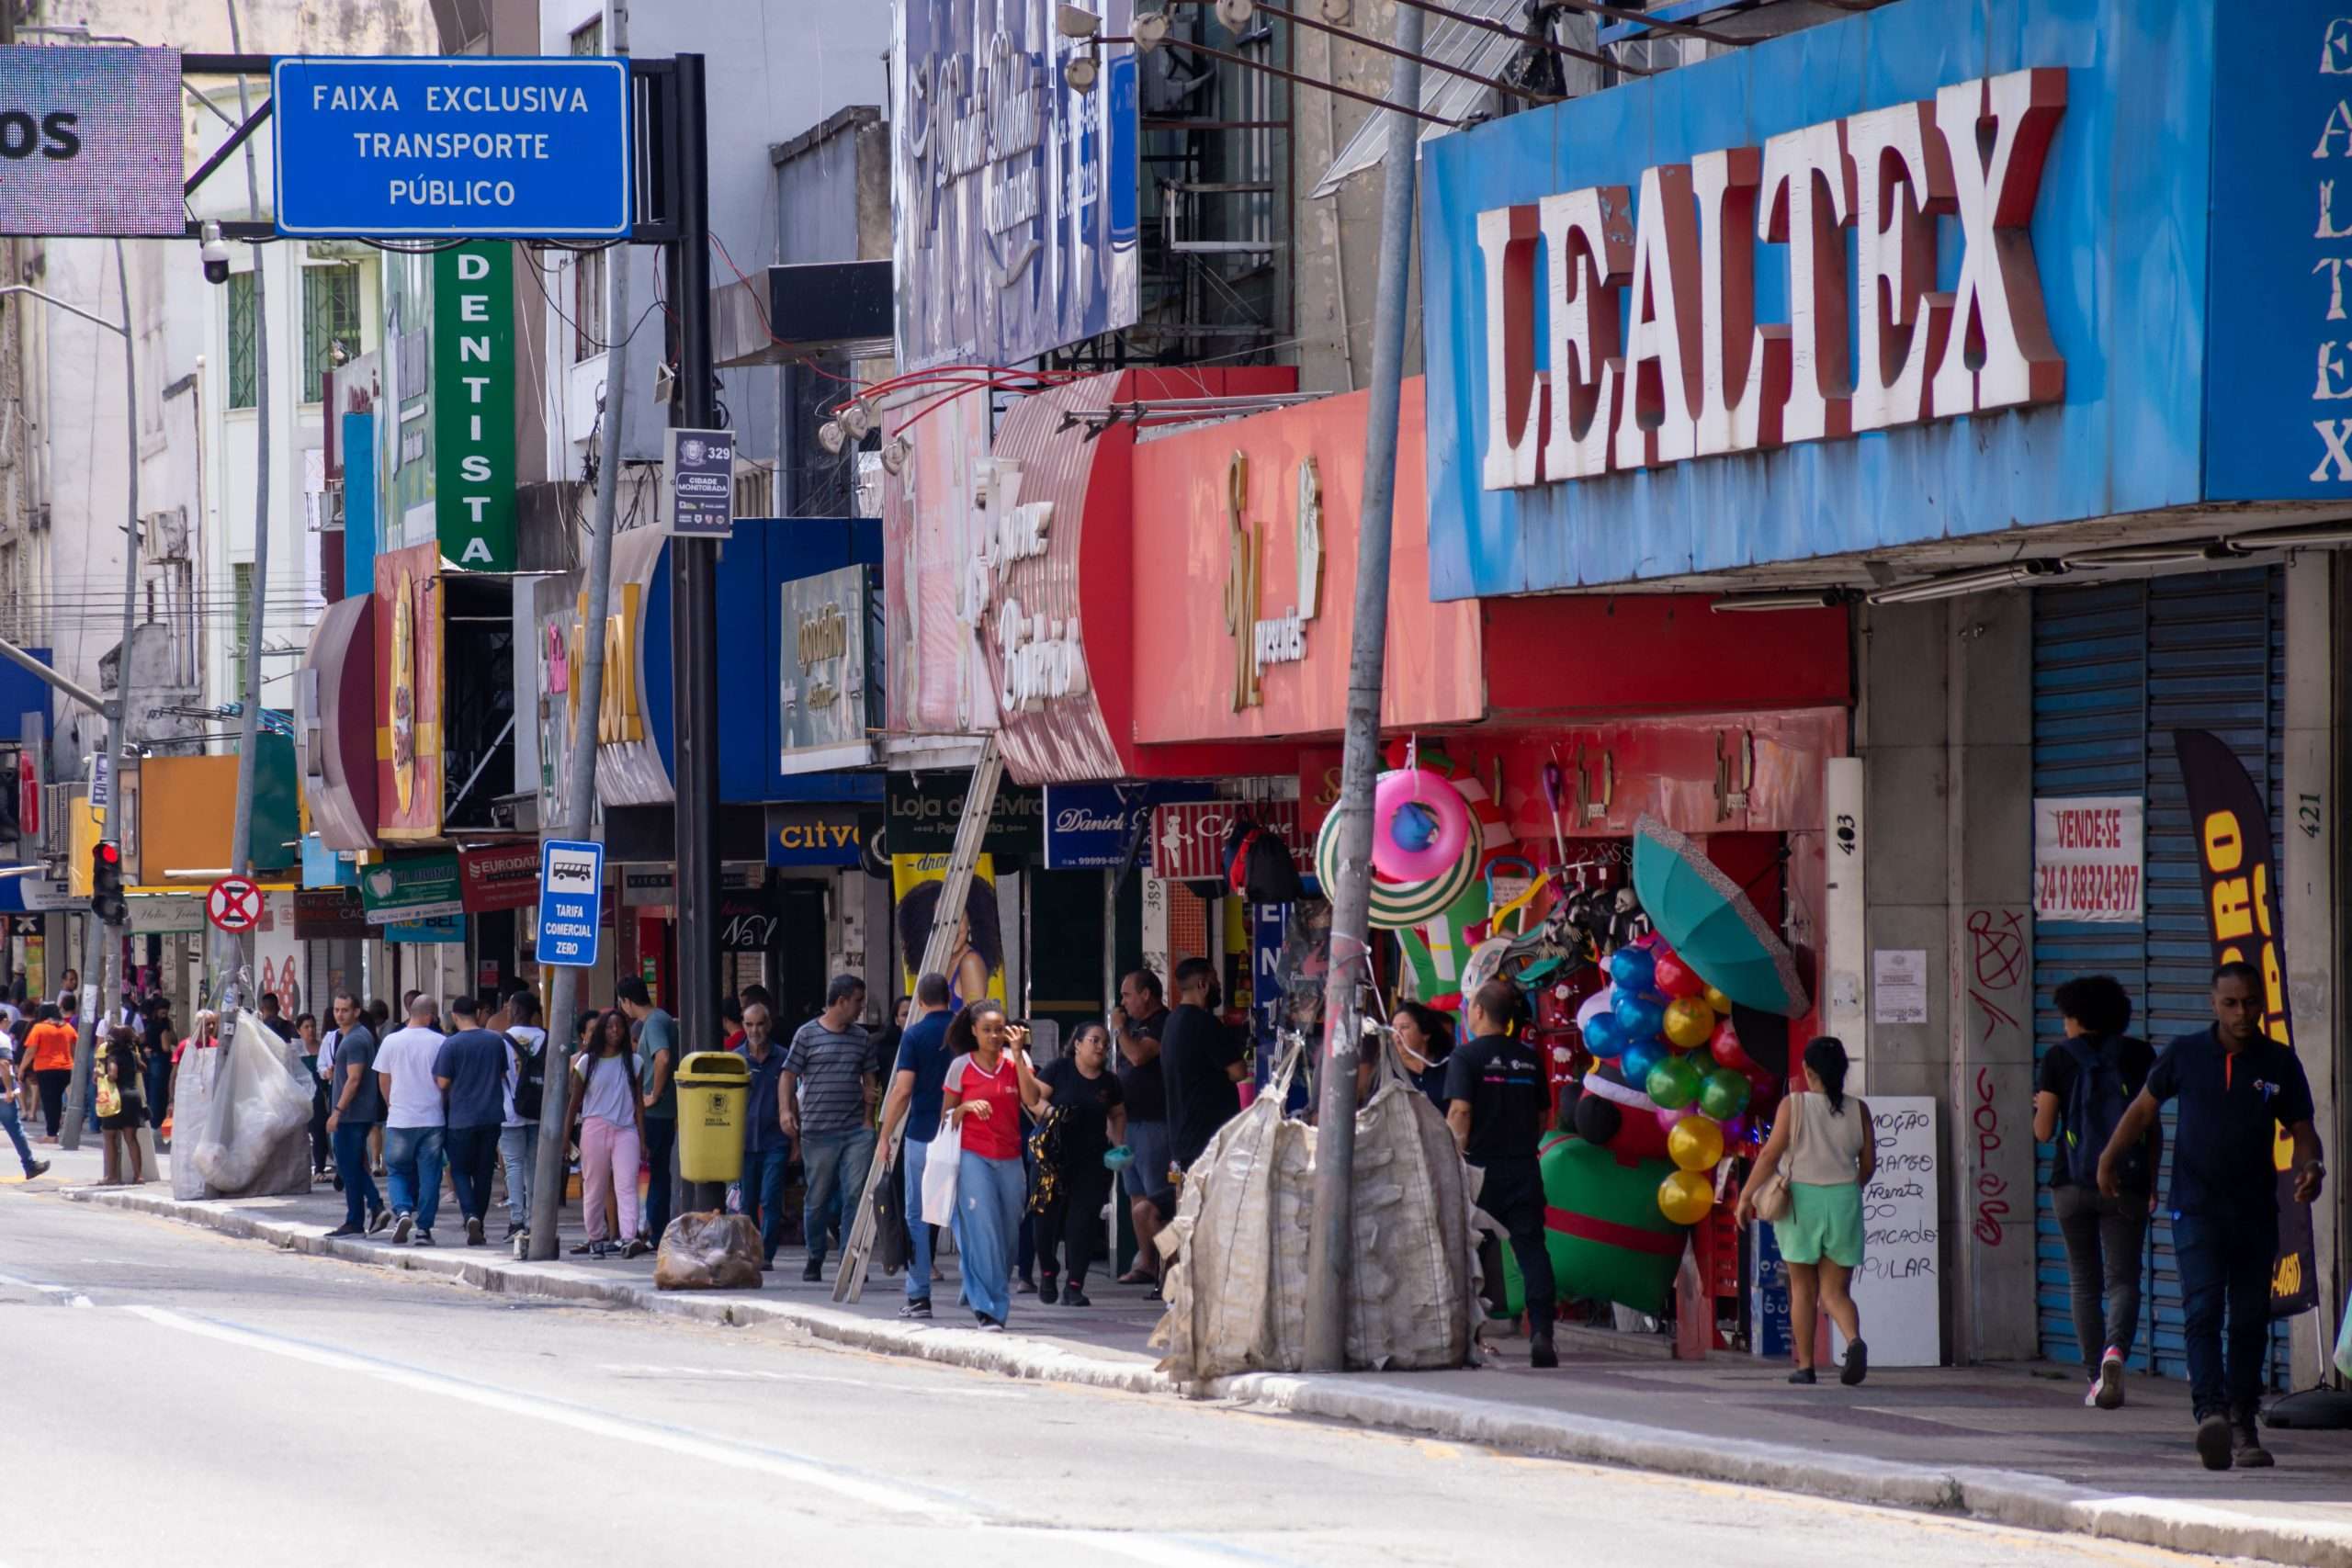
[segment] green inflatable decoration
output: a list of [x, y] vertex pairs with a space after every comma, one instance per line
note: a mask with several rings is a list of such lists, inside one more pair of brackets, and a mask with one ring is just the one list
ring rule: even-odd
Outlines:
[[[1608, 1149], [1566, 1134], [1553, 1133], [1542, 1141], [1539, 1156], [1547, 1202], [1546, 1246], [1560, 1299], [1603, 1299], [1654, 1316], [1665, 1313], [1686, 1243], [1688, 1228], [1667, 1220], [1657, 1208], [1657, 1187], [1676, 1168], [1668, 1160], [1648, 1159], [1622, 1164]], [[1524, 1284], [1512, 1252], [1502, 1247], [1505, 1312], [1513, 1316], [1524, 1310]]]

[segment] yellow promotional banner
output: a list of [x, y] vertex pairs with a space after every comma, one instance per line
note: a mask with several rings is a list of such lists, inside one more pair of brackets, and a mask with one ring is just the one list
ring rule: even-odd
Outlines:
[[[993, 879], [993, 856], [980, 855], [946, 971], [955, 1006], [984, 996], [1001, 1002], [1005, 1000], [1001, 929]], [[919, 966], [929, 942], [950, 856], [942, 854], [892, 856], [896, 926], [903, 962], [904, 992], [912, 994]]]

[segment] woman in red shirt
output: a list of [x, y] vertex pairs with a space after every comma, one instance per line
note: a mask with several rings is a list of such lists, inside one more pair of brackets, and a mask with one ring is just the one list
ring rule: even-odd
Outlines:
[[952, 1059], [944, 1078], [943, 1104], [946, 1123], [960, 1129], [962, 1143], [953, 1225], [963, 1276], [960, 1301], [972, 1309], [982, 1331], [1001, 1331], [1009, 1316], [1012, 1258], [1027, 1187], [1022, 1152], [1021, 1111], [1040, 1106], [1045, 1099], [1025, 1058], [1026, 1030], [1009, 1025], [1001, 1004], [984, 998], [967, 1003], [950, 1023], [944, 1042]]

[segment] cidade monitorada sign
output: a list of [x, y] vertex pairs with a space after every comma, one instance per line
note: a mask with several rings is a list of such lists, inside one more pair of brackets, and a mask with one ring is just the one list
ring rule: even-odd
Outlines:
[[[2045, 157], [2066, 105], [2067, 73], [2042, 67], [1942, 85], [1932, 97], [1849, 116], [1644, 170], [1638, 186], [1594, 186], [1478, 212], [1485, 294], [1487, 437], [1480, 458], [1483, 489], [1510, 490], [2063, 399], [2065, 367], [2051, 338], [2029, 234]], [[1788, 321], [1757, 321], [1758, 244], [1786, 246]], [[1938, 219], [1956, 220], [1960, 249], [1951, 288], [1939, 288]], [[1545, 289], [1548, 370], [1536, 370], [1536, 288]], [[1855, 259], [1849, 276], [1845, 231], [1851, 229]]]

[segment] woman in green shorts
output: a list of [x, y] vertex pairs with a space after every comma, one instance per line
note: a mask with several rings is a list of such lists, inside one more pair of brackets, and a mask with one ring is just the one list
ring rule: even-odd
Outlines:
[[1863, 1257], [1862, 1191], [1874, 1174], [1875, 1152], [1867, 1104], [1843, 1092], [1849, 1059], [1840, 1040], [1824, 1035], [1810, 1042], [1802, 1055], [1806, 1091], [1787, 1097], [1740, 1198], [1736, 1214], [1743, 1223], [1755, 1216], [1754, 1195], [1784, 1160], [1788, 1164], [1790, 1211], [1774, 1224], [1776, 1239], [1790, 1277], [1791, 1330], [1797, 1365], [1789, 1382], [1813, 1384], [1816, 1304], [1826, 1309], [1849, 1343], [1840, 1381], [1849, 1386], [1861, 1382], [1867, 1371], [1867, 1351], [1848, 1283]]

